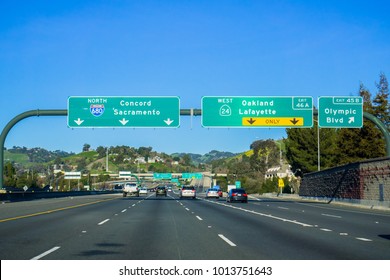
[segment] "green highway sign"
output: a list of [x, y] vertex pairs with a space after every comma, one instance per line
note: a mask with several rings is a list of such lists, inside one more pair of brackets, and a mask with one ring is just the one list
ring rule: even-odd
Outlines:
[[324, 128], [361, 128], [363, 125], [363, 101], [362, 97], [319, 97], [318, 102], [318, 123], [319, 127]]
[[176, 128], [180, 126], [180, 101], [179, 97], [151, 97], [129, 96], [91, 96], [87, 97], [81, 96], [68, 97], [68, 126], [72, 128], [81, 128], [128, 127], [161, 128]]
[[249, 96], [206, 96], [202, 98], [202, 117], [201, 121], [203, 127], [269, 127], [313, 127], [313, 97], [293, 97], [275, 96], [271, 97]]
[[182, 179], [202, 179], [203, 177], [202, 173], [182, 173]]
[[172, 179], [172, 173], [153, 173], [153, 178], [159, 180], [169, 179], [168, 180]]

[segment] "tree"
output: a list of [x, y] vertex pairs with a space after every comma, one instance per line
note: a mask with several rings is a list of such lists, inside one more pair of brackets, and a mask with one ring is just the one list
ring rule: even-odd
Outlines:
[[299, 169], [304, 173], [311, 172], [317, 170], [318, 161], [317, 154], [317, 141], [316, 128], [309, 129], [295, 128], [286, 129], [287, 134], [286, 147], [286, 156], [293, 170], [297, 170]]
[[274, 140], [269, 139], [267, 140], [258, 140], [253, 142], [249, 147], [253, 150], [253, 154], [250, 158], [250, 165], [253, 170], [264, 174], [269, 167], [279, 164], [279, 150]]
[[[385, 145], [382, 133], [380, 131], [371, 121], [364, 119], [362, 128], [358, 129], [354, 128], [349, 128], [340, 129], [337, 136], [336, 147], [335, 151], [336, 155], [336, 165], [345, 164], [363, 160], [366, 159], [381, 157], [385, 155]], [[363, 110], [376, 116], [379, 118], [383, 112], [376, 114], [381, 106], [377, 103], [376, 107], [372, 104], [371, 97], [371, 93], [361, 82], [359, 90], [359, 94], [363, 99]], [[381, 79], [383, 84], [385, 83], [381, 77]], [[383, 115], [381, 119], [386, 119]], [[379, 98], [375, 99], [379, 102]]]
[[390, 109], [388, 100], [389, 96], [389, 88], [387, 79], [384, 73], [380, 73], [380, 76], [379, 83], [376, 83], [377, 91], [377, 93], [373, 100], [373, 108], [374, 114], [377, 118], [383, 122], [388, 129], [390, 128]]
[[97, 147], [96, 151], [98, 154], [100, 159], [101, 158], [102, 158], [106, 156], [106, 148], [102, 146], [98, 146], [100, 147]]
[[58, 166], [64, 163], [63, 162], [63, 161], [61, 157], [59, 156], [57, 156], [54, 161], [54, 164]]
[[[305, 128], [292, 128], [286, 129], [287, 134], [286, 149], [286, 155], [287, 159], [291, 165], [293, 170], [300, 170], [304, 173], [311, 172], [318, 170], [318, 126], [309, 129]], [[323, 128], [319, 131], [320, 168], [328, 168], [334, 166], [335, 162], [335, 154], [334, 150], [336, 145], [337, 133], [335, 129]], [[317, 121], [316, 118], [313, 120]]]
[[84, 152], [88, 152], [90, 149], [91, 145], [89, 144], [84, 144], [83, 147], [82, 151]]
[[87, 166], [86, 159], [85, 157], [81, 157], [77, 162], [77, 170], [81, 170], [86, 169]]
[[192, 160], [190, 155], [189, 154], [185, 154], [182, 158], [183, 165], [187, 166], [191, 166], [191, 164]]
[[4, 184], [5, 186], [14, 187], [16, 186], [16, 180], [17, 182], [16, 175], [16, 170], [12, 163], [8, 162], [7, 162], [4, 167]]

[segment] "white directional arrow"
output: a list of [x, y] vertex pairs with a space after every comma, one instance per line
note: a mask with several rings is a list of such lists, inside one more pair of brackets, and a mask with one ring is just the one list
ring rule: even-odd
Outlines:
[[118, 121], [123, 125], [126, 125], [127, 124], [129, 120], [127, 120], [124, 118], [121, 120]]
[[85, 121], [83, 120], [82, 120], [79, 118], [76, 120], [73, 121], [78, 125], [80, 125]]
[[349, 117], [348, 123], [350, 124], [355, 122], [355, 118], [353, 117]]
[[164, 121], [168, 126], [172, 124], [173, 120], [172, 121], [169, 117], [166, 121], [165, 119]]

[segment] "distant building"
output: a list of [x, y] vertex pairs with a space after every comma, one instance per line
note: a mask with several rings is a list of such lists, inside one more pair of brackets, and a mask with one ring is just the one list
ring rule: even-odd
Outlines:
[[270, 168], [266, 171], [265, 175], [265, 179], [271, 179], [275, 177], [278, 178], [286, 178], [291, 179], [293, 176], [294, 175], [292, 171], [291, 170], [291, 166], [289, 165], [281, 165], [283, 166], [278, 166]]
[[155, 157], [152, 157], [148, 159], [148, 163], [154, 163], [161, 162], [165, 162], [163, 158], [162, 160], [162, 158], [158, 156], [153, 156]]
[[137, 157], [135, 160], [135, 162], [143, 164], [147, 163], [146, 162], [144, 157]]

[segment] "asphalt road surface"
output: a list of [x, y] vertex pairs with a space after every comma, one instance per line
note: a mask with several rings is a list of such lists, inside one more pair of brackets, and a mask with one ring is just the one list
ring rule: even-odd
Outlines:
[[173, 192], [169, 192], [167, 197], [156, 197], [154, 193], [149, 193], [145, 196], [124, 198], [119, 194], [100, 195], [83, 197], [50, 199], [0, 204], [0, 259], [5, 260], [23, 260], [36, 259], [59, 260], [244, 260], [353, 260], [390, 259], [390, 212], [351, 208], [315, 202], [291, 201], [279, 199], [259, 199], [251, 196], [248, 203], [228, 203], [223, 199], [205, 199], [203, 194], [198, 194], [197, 199], [181, 199]]

